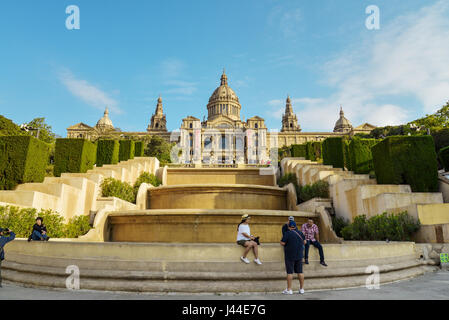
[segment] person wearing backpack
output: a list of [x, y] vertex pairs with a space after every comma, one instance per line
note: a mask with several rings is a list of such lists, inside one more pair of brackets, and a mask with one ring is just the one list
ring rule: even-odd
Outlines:
[[305, 242], [305, 236], [301, 231], [297, 230], [297, 224], [293, 221], [289, 221], [288, 228], [289, 230], [284, 234], [282, 239], [280, 243], [284, 247], [285, 259], [285, 264], [287, 275], [287, 288], [281, 293], [286, 294], [293, 294], [292, 287], [293, 273], [298, 274], [300, 284], [300, 288], [299, 293], [304, 295], [304, 278], [302, 262], [303, 258], [303, 254]]
[[1, 267], [2, 262], [5, 258], [4, 250], [4, 246], [9, 242], [13, 241], [15, 238], [15, 233], [6, 228], [7, 229], [0, 228], [0, 289], [2, 286]]

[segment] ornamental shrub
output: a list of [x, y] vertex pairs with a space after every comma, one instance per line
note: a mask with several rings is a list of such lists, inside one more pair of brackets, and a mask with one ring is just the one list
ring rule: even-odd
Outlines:
[[68, 224], [64, 224], [64, 219], [56, 212], [49, 210], [42, 210], [39, 212], [34, 208], [20, 208], [12, 206], [0, 206], [0, 227], [4, 228], [8, 228], [14, 231], [18, 237], [26, 238], [31, 234], [33, 225], [35, 224], [35, 219], [39, 216], [43, 218], [44, 223], [47, 228], [48, 235], [53, 238], [74, 238], [86, 234], [91, 228], [89, 224], [89, 216], [84, 216], [76, 217], [71, 219]]
[[441, 163], [445, 170], [445, 171], [449, 171], [449, 145], [448, 147], [442, 148], [439, 152], [439, 158]]
[[50, 151], [49, 145], [31, 136], [0, 136], [0, 190], [10, 190], [14, 189], [16, 185], [29, 182], [42, 182], [45, 177], [47, 165], [49, 161]]
[[143, 141], [136, 141], [135, 143], [135, 147], [134, 156], [137, 157], [143, 157], [144, 155], [144, 145]]
[[147, 183], [152, 185], [156, 187], [162, 184], [162, 180], [161, 182], [154, 174], [147, 173], [149, 172], [144, 172], [138, 177], [133, 187], [134, 191], [134, 204], [136, 201], [137, 195], [139, 188], [142, 183]]
[[433, 138], [430, 136], [391, 136], [376, 144], [372, 148], [373, 162], [378, 184], [406, 184], [410, 185], [413, 192], [438, 192], [438, 170], [437, 157], [435, 152]]
[[397, 214], [389, 214], [385, 212], [380, 215], [374, 216], [369, 219], [367, 219], [365, 215], [355, 217], [353, 223], [345, 227], [340, 231], [345, 240], [383, 241], [387, 240], [396, 241], [410, 241], [413, 234], [419, 230], [420, 226], [420, 222], [415, 220], [412, 216], [408, 215], [407, 211]]
[[345, 219], [334, 214], [334, 215], [331, 216], [332, 223], [332, 227], [338, 237], [343, 237], [342, 234], [342, 229], [349, 225], [349, 224], [348, 220]]
[[307, 142], [306, 145], [307, 154], [306, 157], [307, 160], [316, 161], [319, 159], [321, 159], [321, 147], [322, 143], [320, 142]]
[[115, 197], [133, 203], [135, 202], [134, 189], [129, 183], [125, 182], [112, 178], [107, 178], [101, 183], [102, 195], [104, 197]]
[[63, 138], [57, 139], [56, 138], [54, 176], [59, 177], [63, 173], [67, 172], [74, 173], [84, 173], [93, 168], [96, 161], [97, 149], [97, 145], [85, 139], [71, 138], [67, 139]]
[[297, 182], [297, 179], [296, 174], [292, 173], [288, 173], [280, 178], [278, 182], [278, 186], [282, 188], [283, 187], [291, 183], [294, 185], [297, 197], [297, 201], [299, 202], [299, 194], [300, 188]]
[[345, 168], [345, 156], [343, 138], [341, 137], [331, 137], [324, 140], [322, 146], [323, 165], [331, 165], [335, 168]]
[[120, 145], [118, 140], [99, 140], [97, 144], [97, 159], [96, 163], [99, 168], [105, 164], [117, 164], [119, 160], [119, 147]]
[[354, 137], [349, 144], [350, 170], [357, 174], [367, 174], [374, 170], [373, 158], [372, 156], [371, 147], [379, 141], [375, 139], [363, 139]]
[[329, 186], [328, 182], [324, 181], [319, 181], [311, 185], [307, 185], [300, 188], [299, 193], [299, 197], [300, 203], [305, 202], [314, 198], [329, 198]]
[[120, 140], [119, 155], [119, 161], [126, 161], [134, 158], [134, 156], [135, 142], [132, 140]]
[[299, 145], [291, 145], [291, 156], [294, 157], [300, 157], [307, 158], [307, 146], [306, 144], [303, 144]]

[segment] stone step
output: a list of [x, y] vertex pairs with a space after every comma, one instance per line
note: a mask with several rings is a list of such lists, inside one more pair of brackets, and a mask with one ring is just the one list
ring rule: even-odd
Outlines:
[[398, 208], [401, 208], [416, 204], [434, 204], [443, 203], [443, 198], [441, 193], [383, 193], [377, 195], [373, 197], [367, 198], [363, 200], [363, 204], [366, 213], [368, 217], [380, 214], [384, 212], [397, 212]]
[[[68, 221], [70, 219], [75, 216], [86, 214], [85, 209], [85, 194], [83, 194], [81, 189], [61, 182], [55, 182], [53, 183], [26, 183], [17, 186], [16, 191], [35, 191], [57, 197], [59, 200], [59, 205], [56, 207], [49, 207], [56, 211]], [[92, 204], [93, 198], [91, 202]]]
[[[80, 289], [134, 292], [167, 292], [188, 293], [267, 292], [281, 292], [285, 287], [285, 274], [280, 273], [273, 279], [263, 277], [255, 278], [253, 272], [251, 278], [243, 277], [233, 278], [221, 277], [219, 272], [215, 278], [211, 275], [198, 279], [198, 274], [183, 279], [173, 278], [166, 273], [160, 279], [152, 277], [144, 279], [128, 273], [128, 278], [106, 277], [107, 273], [101, 273], [102, 278], [84, 276], [81, 270], [80, 279]], [[5, 268], [4, 275], [5, 280], [30, 286], [60, 288], [66, 288], [66, 282], [69, 275], [64, 273], [60, 275], [19, 271]], [[323, 290], [365, 286], [368, 273], [353, 275], [349, 275], [341, 277], [320, 277], [312, 278], [305, 275], [305, 290]], [[418, 266], [412, 266], [408, 268], [382, 272], [380, 274], [380, 284], [412, 278], [423, 274], [427, 271], [434, 271], [436, 267]]]
[[0, 202], [8, 203], [13, 205], [15, 204], [20, 206], [31, 207], [38, 209], [36, 210], [47, 209], [52, 209], [57, 211], [61, 210], [61, 201], [59, 197], [49, 194], [36, 191], [24, 190], [15, 190], [13, 191], [0, 191]]
[[411, 193], [411, 189], [409, 185], [359, 185], [354, 188], [345, 191], [348, 204], [349, 215], [353, 217], [360, 215], [367, 215], [368, 213], [364, 205], [364, 200], [371, 198], [383, 193]]

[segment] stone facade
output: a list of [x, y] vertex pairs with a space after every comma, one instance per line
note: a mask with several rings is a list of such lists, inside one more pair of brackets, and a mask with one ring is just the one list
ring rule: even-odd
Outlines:
[[345, 118], [342, 108], [333, 132], [302, 132], [296, 115], [293, 110], [290, 95], [286, 100], [285, 112], [282, 118], [282, 127], [280, 132], [268, 131], [263, 118], [255, 116], [242, 121], [240, 115], [242, 107], [236, 93], [228, 84], [228, 78], [224, 70], [220, 80], [220, 85], [212, 94], [207, 105], [208, 117], [202, 121], [194, 116], [189, 116], [183, 119], [180, 129], [172, 132], [167, 131], [167, 123], [166, 116], [163, 111], [162, 98], [158, 98], [155, 111], [152, 116], [146, 132], [122, 132], [114, 128], [108, 116], [107, 107], [104, 115], [94, 128], [82, 123], [67, 128], [67, 137], [95, 140], [101, 137], [118, 138], [144, 137], [150, 135], [158, 135], [170, 142], [176, 142], [181, 151], [178, 159], [179, 163], [234, 164], [262, 164], [270, 162], [270, 152], [279, 148], [292, 145], [324, 140], [328, 137], [348, 135], [352, 136], [357, 133], [368, 133], [376, 127], [366, 123], [354, 129], [351, 123]]

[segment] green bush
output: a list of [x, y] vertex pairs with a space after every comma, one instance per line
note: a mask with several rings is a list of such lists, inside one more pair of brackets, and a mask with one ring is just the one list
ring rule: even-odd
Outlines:
[[385, 213], [367, 219], [365, 215], [355, 217], [353, 223], [345, 227], [340, 231], [345, 240], [359, 240], [382, 241], [386, 240], [397, 241], [410, 241], [413, 234], [419, 230], [420, 226], [420, 222], [416, 221], [406, 211], [398, 214], [391, 214]]
[[131, 140], [120, 140], [119, 155], [119, 161], [126, 161], [134, 158], [135, 142]]
[[99, 140], [97, 144], [97, 159], [96, 163], [99, 168], [105, 164], [117, 164], [119, 160], [119, 149], [120, 145], [118, 140]]
[[297, 199], [299, 202], [299, 192], [300, 188], [297, 182], [297, 179], [296, 174], [292, 173], [288, 173], [280, 178], [278, 182], [278, 186], [282, 188], [283, 187], [291, 183], [295, 186], [295, 190], [297, 195]]
[[144, 155], [144, 143], [141, 141], [136, 141], [135, 143], [135, 147], [134, 156], [137, 157], [143, 157]]
[[329, 198], [329, 186], [328, 182], [324, 181], [319, 181], [311, 185], [307, 185], [300, 188], [299, 192], [299, 196], [300, 202], [305, 202], [314, 198]]
[[50, 149], [49, 145], [31, 136], [0, 136], [0, 190], [10, 190], [14, 189], [16, 185], [29, 182], [42, 182], [45, 177], [47, 165], [49, 162]]
[[96, 161], [97, 148], [96, 144], [84, 139], [68, 139], [60, 138], [56, 140], [54, 174], [57, 178], [63, 173], [67, 172], [72, 173], [84, 173], [93, 168]]
[[1, 115], [0, 116], [0, 136], [28, 136], [29, 134], [25, 131], [21, 130], [19, 126], [17, 125], [11, 120]]
[[290, 146], [291, 150], [291, 156], [294, 157], [301, 157], [305, 159], [307, 158], [307, 146], [306, 144], [302, 144], [300, 145], [292, 145]]
[[71, 219], [68, 224], [64, 224], [64, 219], [57, 213], [50, 210], [42, 210], [39, 212], [33, 208], [25, 208], [21, 209], [13, 206], [0, 206], [0, 226], [3, 228], [8, 228], [14, 231], [18, 237], [27, 238], [32, 232], [32, 228], [35, 223], [35, 219], [39, 216], [43, 218], [45, 226], [47, 227], [48, 236], [54, 238], [74, 238], [86, 234], [91, 228], [89, 224], [89, 216], [84, 216], [76, 217]]
[[406, 184], [410, 185], [413, 192], [438, 192], [438, 169], [437, 158], [434, 147], [433, 138], [430, 136], [392, 136], [378, 143], [372, 147], [373, 162], [378, 184]]
[[352, 171], [351, 162], [351, 160], [349, 146], [350, 141], [346, 139], [343, 139], [343, 143], [344, 161], [344, 168], [347, 168], [347, 170]]
[[104, 197], [115, 197], [133, 203], [135, 202], [134, 190], [132, 186], [128, 183], [112, 178], [107, 178], [101, 183], [102, 195]]
[[432, 129], [431, 134], [434, 139], [435, 147], [436, 152], [438, 153], [441, 149], [449, 146], [449, 128], [441, 128], [443, 129], [433, 130]]
[[139, 188], [142, 183], [145, 183], [150, 184], [156, 187], [162, 184], [162, 180], [161, 182], [154, 174], [147, 173], [149, 172], [144, 172], [138, 177], [133, 187], [134, 191], [134, 199], [135, 197], [134, 204], [136, 201], [136, 199]]
[[374, 139], [362, 139], [354, 137], [349, 144], [349, 151], [350, 165], [349, 170], [353, 171], [357, 174], [367, 174], [374, 170], [373, 158], [372, 156], [371, 147], [375, 145], [378, 141]]
[[343, 138], [341, 137], [331, 137], [324, 140], [322, 146], [323, 165], [331, 165], [336, 168], [345, 168], [345, 156]]
[[439, 152], [439, 158], [442, 165], [445, 169], [447, 171], [449, 171], [449, 147], [444, 147], [446, 148], [442, 148]]
[[343, 237], [342, 232], [343, 229], [349, 225], [349, 222], [345, 219], [336, 215], [332, 215], [331, 217], [332, 223], [332, 227], [338, 237]]
[[307, 142], [307, 160], [316, 161], [322, 158], [322, 143], [320, 142]]

